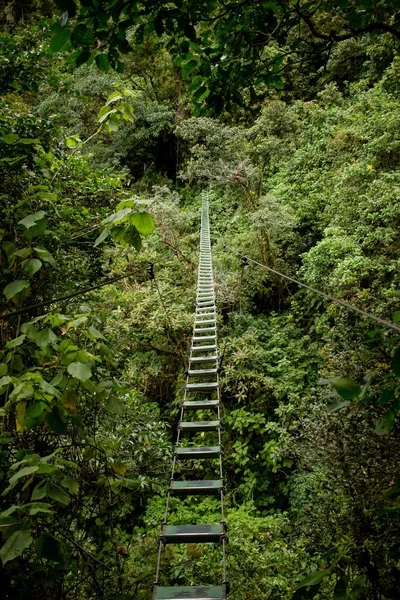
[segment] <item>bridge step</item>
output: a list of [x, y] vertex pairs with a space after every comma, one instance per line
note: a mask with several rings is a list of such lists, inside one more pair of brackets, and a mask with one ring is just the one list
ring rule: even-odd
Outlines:
[[185, 389], [188, 391], [193, 392], [208, 392], [217, 390], [219, 386], [218, 382], [209, 382], [205, 383], [195, 383], [191, 384], [191, 383], [185, 385]]
[[212, 368], [214, 369], [207, 369], [191, 370], [191, 368], [188, 372], [189, 377], [200, 377], [217, 374], [218, 370], [217, 368]]
[[226, 600], [226, 591], [225, 586], [181, 586], [167, 587], [155, 586], [153, 596], [153, 600]]
[[180, 481], [172, 481], [169, 490], [171, 495], [181, 496], [194, 495], [219, 495], [223, 488], [223, 482], [221, 478], [217, 480], [202, 480]]
[[177, 544], [186, 543], [216, 543], [221, 542], [225, 532], [224, 524], [220, 523], [221, 524], [195, 525], [182, 525], [174, 526], [164, 525], [160, 537], [163, 543]]
[[213, 356], [202, 356], [192, 357], [190, 358], [190, 362], [197, 363], [206, 363], [218, 360], [216, 355], [211, 355]]
[[183, 432], [194, 432], [217, 431], [220, 427], [220, 423], [219, 419], [214, 421], [188, 421], [190, 422], [182, 421], [179, 423], [178, 428]]
[[204, 447], [179, 447], [175, 449], [175, 454], [177, 458], [182, 459], [207, 459], [218, 458], [221, 454], [221, 446], [206, 446]]
[[210, 319], [206, 318], [207, 319], [198, 320], [200, 319], [195, 319], [195, 325], [214, 325], [215, 327], [215, 317], [214, 319]]
[[218, 400], [207, 400], [205, 401], [186, 401], [182, 403], [183, 408], [191, 410], [194, 410], [205, 409], [203, 410], [216, 408], [220, 405]]
[[192, 352], [205, 351], [215, 351], [217, 347], [216, 344], [209, 344], [211, 345], [201, 346], [193, 346], [192, 348]]

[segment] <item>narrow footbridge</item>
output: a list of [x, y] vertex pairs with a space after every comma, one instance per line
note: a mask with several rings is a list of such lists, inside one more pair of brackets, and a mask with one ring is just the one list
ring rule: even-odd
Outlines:
[[[200, 255], [194, 324], [184, 396], [182, 404], [173, 458], [170, 486], [167, 493], [166, 510], [159, 538], [159, 547], [157, 569], [153, 590], [153, 600], [223, 600], [227, 597], [228, 585], [226, 570], [226, 526], [224, 518], [223, 475], [221, 435], [219, 368], [220, 364], [217, 343], [216, 310], [210, 237], [208, 193], [203, 191], [200, 245]], [[222, 570], [220, 583], [216, 585], [161, 586], [163, 550], [166, 544], [187, 544], [189, 543], [207, 543], [220, 545]], [[220, 503], [221, 519], [219, 523], [196, 525], [190, 524], [168, 525], [170, 500], [172, 496], [184, 497], [207, 495], [217, 496]], [[189, 472], [186, 477], [184, 466], [198, 460], [212, 460], [209, 471], [217, 463], [215, 479], [205, 480], [191, 480]], [[215, 437], [215, 445], [205, 446], [196, 446], [188, 442], [192, 433], [211, 432]], [[213, 420], [205, 421], [193, 420], [198, 411], [212, 411]]]

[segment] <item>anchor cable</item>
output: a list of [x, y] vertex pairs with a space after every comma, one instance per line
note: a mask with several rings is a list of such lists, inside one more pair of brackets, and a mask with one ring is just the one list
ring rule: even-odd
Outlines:
[[299, 281], [294, 278], [284, 274], [277, 270], [267, 266], [255, 260], [250, 258], [239, 252], [235, 252], [242, 260], [242, 268], [247, 264], [243, 261], [248, 261], [285, 279], [319, 295], [346, 308], [347, 309], [377, 322], [385, 327], [392, 329], [400, 333], [400, 327], [381, 318], [340, 299], [318, 289]]

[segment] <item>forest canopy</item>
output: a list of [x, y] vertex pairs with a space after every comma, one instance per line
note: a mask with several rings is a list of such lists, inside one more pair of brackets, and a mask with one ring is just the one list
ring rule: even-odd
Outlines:
[[[400, 375], [400, 237], [400, 108], [399, 7], [396, 1], [230, 1], [134, 2], [115, 0], [15, 0], [0, 7], [0, 306], [0, 546], [2, 597], [9, 600], [150, 600], [179, 409], [183, 397], [196, 291], [202, 190], [209, 190], [219, 346], [222, 355], [221, 388], [230, 600], [300, 600], [397, 600], [400, 569], [399, 379]], [[166, 546], [163, 585], [211, 584], [220, 576], [219, 554], [213, 545]], [[171, 501], [171, 524], [220, 522], [216, 500], [206, 497]], [[289, 281], [268, 269], [287, 275], [393, 325], [391, 329]], [[210, 478], [205, 462], [192, 461], [192, 479]], [[206, 444], [210, 440], [198, 432], [193, 443]]]

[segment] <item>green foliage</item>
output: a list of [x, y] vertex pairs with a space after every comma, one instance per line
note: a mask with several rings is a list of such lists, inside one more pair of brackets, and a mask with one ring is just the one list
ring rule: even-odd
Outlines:
[[[393, 41], [397, 35], [395, 5], [390, 2], [373, 11], [366, 3], [230, 4], [221, 9], [215, 2], [126, 6], [57, 0], [58, 15], [48, 3], [24, 5], [24, 23], [19, 27], [21, 3], [8, 4], [2, 24], [0, 144], [2, 344], [0, 355], [0, 522], [3, 595], [18, 600], [28, 598], [150, 598], [172, 448], [171, 442], [184, 382], [180, 367], [191, 333], [198, 239], [199, 185], [212, 183], [211, 218], [219, 314], [219, 339], [225, 355], [221, 379], [223, 399], [223, 435], [231, 594], [235, 600], [308, 598], [397, 598], [400, 492], [398, 475], [399, 339], [339, 306], [321, 299], [259, 267], [241, 265], [237, 251], [393, 322], [399, 322], [398, 64]], [[171, 584], [216, 581], [220, 574], [220, 553], [216, 547], [166, 547], [165, 581]], [[171, 499], [169, 523], [220, 522], [216, 501], [208, 497], [200, 501]], [[193, 478], [208, 478], [215, 465], [201, 460], [190, 465]], [[122, 274], [127, 278], [98, 289], [97, 283]], [[48, 304], [48, 300], [78, 293], [89, 287], [90, 293]], [[147, 279], [149, 262], [153, 263], [158, 287]]]
[[[100, 18], [96, 2], [86, 2], [84, 6], [72, 9], [73, 20], [61, 7], [62, 17], [51, 27], [54, 33], [50, 45], [53, 51], [64, 49], [70, 43], [77, 66], [92, 60], [95, 54], [97, 66], [103, 71], [107, 71], [110, 64], [118, 73], [123, 71], [123, 56], [132, 51], [132, 47], [148, 43], [154, 36], [168, 43], [174, 50], [176, 64], [181, 68], [183, 78], [188, 80], [188, 88], [196, 104], [204, 100], [216, 113], [236, 105], [242, 106], [249, 97], [253, 103], [258, 101], [257, 93], [261, 86], [279, 90], [285, 88], [285, 79], [295, 79], [293, 86], [296, 90], [296, 64], [300, 61], [311, 67], [314, 72], [328, 63], [333, 46], [348, 40], [356, 46], [359, 37], [366, 33], [387, 33], [395, 39], [400, 36], [396, 21], [391, 19], [398, 7], [394, 1], [386, 2], [377, 16], [374, 10], [362, 0], [358, 0], [351, 5], [346, 1], [334, 7], [329, 4], [307, 3], [303, 6], [290, 4], [286, 5], [273, 1], [257, 5], [228, 3], [221, 11], [218, 3], [204, 0], [196, 3], [186, 2], [166, 6], [161, 2], [154, 2], [141, 8], [116, 6], [110, 1], [104, 1]], [[331, 60], [330, 71], [338, 77], [336, 64], [337, 55]], [[354, 49], [347, 43], [347, 54], [354, 53]], [[127, 35], [129, 30], [133, 30], [133, 37]]]

